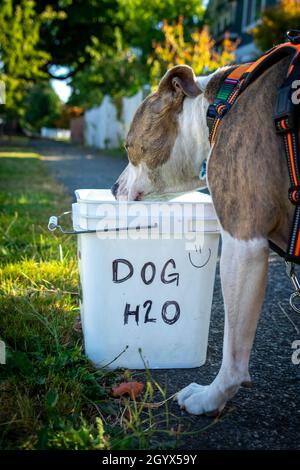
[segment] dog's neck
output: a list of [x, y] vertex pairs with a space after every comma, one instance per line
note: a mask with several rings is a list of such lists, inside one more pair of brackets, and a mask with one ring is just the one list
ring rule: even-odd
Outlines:
[[197, 98], [185, 98], [183, 105], [183, 110], [179, 117], [179, 132], [176, 139], [173, 150], [174, 157], [178, 156], [178, 161], [182, 163], [183, 160], [186, 166], [189, 161], [193, 167], [196, 175], [199, 175], [200, 168], [210, 149], [208, 129], [206, 122], [206, 116], [209, 103], [202, 92]]
[[234, 66], [229, 66], [223, 67], [214, 72], [210, 75], [201, 77], [197, 77], [198, 84], [201, 90], [204, 94], [204, 96], [208, 101], [210, 105], [214, 100], [223, 81], [234, 69], [238, 67], [237, 65], [232, 65]]
[[184, 160], [187, 161], [192, 158], [194, 163], [195, 175], [199, 174], [203, 161], [209, 157], [210, 150], [209, 137], [209, 132], [206, 117], [208, 107], [214, 100], [223, 81], [236, 66], [229, 67], [223, 67], [208, 76], [201, 77], [197, 77], [197, 81], [202, 93], [196, 98], [187, 98], [184, 100], [183, 111], [179, 119], [180, 125], [180, 132], [177, 137], [174, 147], [174, 154], [179, 153], [182, 162], [182, 153], [184, 153]]

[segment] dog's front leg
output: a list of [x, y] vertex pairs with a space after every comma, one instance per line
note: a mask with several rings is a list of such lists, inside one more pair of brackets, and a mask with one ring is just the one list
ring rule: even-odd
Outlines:
[[225, 310], [225, 322], [222, 365], [216, 379], [208, 386], [203, 386], [193, 383], [186, 387], [177, 394], [177, 398], [179, 405], [190, 413], [195, 414], [214, 413], [223, 409], [228, 399], [233, 397], [241, 385], [250, 382], [248, 367], [249, 359], [258, 320], [263, 300], [266, 283], [268, 259], [268, 242], [262, 238], [257, 238], [247, 241], [238, 240], [233, 238], [227, 233], [223, 231], [222, 236], [221, 277]]

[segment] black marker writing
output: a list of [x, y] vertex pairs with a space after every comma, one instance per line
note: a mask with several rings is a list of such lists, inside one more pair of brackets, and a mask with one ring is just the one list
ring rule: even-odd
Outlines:
[[[190, 251], [188, 255], [189, 257], [190, 263], [196, 268], [201, 268], [205, 267], [208, 263], [210, 259], [211, 255], [211, 250], [209, 247], [209, 253], [207, 258], [204, 263], [200, 261], [200, 264], [195, 264], [195, 260], [196, 256], [197, 255], [193, 256], [193, 261], [192, 258]], [[200, 255], [201, 258], [201, 249], [199, 253]]]
[[[131, 263], [125, 259], [115, 259], [112, 264], [113, 282], [117, 283], [121, 283], [126, 281], [127, 280], [132, 276], [134, 271]], [[120, 279], [118, 277], [118, 267], [121, 263], [125, 264], [129, 269], [129, 271], [128, 275]]]
[[[175, 301], [166, 301], [162, 307], [161, 313], [162, 319], [166, 324], [171, 325], [177, 322], [180, 317], [180, 309], [179, 304]], [[130, 310], [130, 304], [126, 303], [124, 314], [124, 325], [128, 325], [129, 316], [133, 316], [137, 325], [139, 325], [140, 305], [137, 305], [135, 310]], [[143, 305], [143, 308], [146, 309], [144, 320], [144, 323], [153, 323], [158, 320], [155, 318], [150, 318], [150, 313], [152, 306], [153, 302], [150, 300], [146, 300]]]
[[179, 283], [179, 273], [176, 273], [168, 274], [166, 279], [166, 270], [169, 265], [172, 265], [173, 268], [176, 269], [176, 265], [174, 259], [169, 259], [165, 264], [162, 270], [161, 277], [161, 281], [165, 284], [169, 284], [173, 282], [176, 282], [177, 287]]
[[147, 300], [143, 305], [144, 308], [148, 307], [147, 308], [145, 316], [144, 323], [152, 322], [156, 322], [156, 319], [154, 318], [149, 318], [150, 311], [152, 307], [152, 302], [151, 300]]
[[128, 324], [128, 319], [130, 315], [134, 316], [136, 322], [138, 326], [139, 323], [139, 308], [140, 306], [138, 304], [135, 310], [130, 310], [130, 304], [126, 303], [124, 314], [124, 324]]
[[[154, 264], [155, 263], [149, 262], [147, 263], [145, 263], [141, 271], [141, 277], [144, 283], [147, 285], [151, 284], [154, 279], [156, 272], [156, 268]], [[150, 278], [148, 279], [146, 279], [146, 271], [148, 267], [151, 267], [152, 272]]]
[[[125, 259], [115, 259], [112, 263], [112, 279], [114, 283], [122, 283], [128, 280], [132, 277], [134, 273], [134, 269], [133, 264], [129, 261]], [[160, 279], [163, 284], [168, 284], [175, 283], [178, 287], [179, 283], [179, 273], [175, 272], [169, 272], [171, 268], [176, 269], [176, 264], [174, 259], [169, 259], [163, 266], [161, 273]], [[142, 267], [141, 272], [141, 279], [145, 285], [150, 285], [154, 281], [156, 274], [156, 267], [154, 263], [149, 261], [145, 263]], [[123, 272], [125, 265], [125, 274], [126, 272], [126, 268], [128, 268], [127, 274], [121, 275], [119, 271], [123, 264]]]
[[[180, 309], [179, 304], [175, 301], [168, 301], [164, 303], [162, 310], [162, 317], [165, 323], [171, 325], [175, 323], [176, 323], [180, 316]], [[169, 308], [172, 304], [175, 308], [175, 312], [172, 318], [168, 318], [167, 315]]]

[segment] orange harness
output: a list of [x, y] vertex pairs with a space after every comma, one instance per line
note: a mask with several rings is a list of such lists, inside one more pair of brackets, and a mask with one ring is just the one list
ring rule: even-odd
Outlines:
[[283, 84], [279, 87], [274, 115], [274, 120], [276, 131], [283, 136], [291, 184], [288, 196], [291, 203], [295, 205], [295, 212], [287, 251], [286, 253], [270, 241], [270, 247], [287, 261], [300, 264], [300, 156], [298, 135], [299, 125], [299, 109], [300, 97], [296, 96], [296, 88], [300, 83], [300, 31], [294, 30], [287, 33], [287, 42], [276, 46], [267, 52], [254, 62], [241, 65], [232, 71], [223, 82], [212, 105], [209, 106], [207, 114], [207, 122], [209, 129], [209, 137], [211, 146], [215, 139], [217, 130], [221, 121], [236, 101], [239, 95], [258, 77], [267, 69], [285, 57], [291, 57], [288, 71]]

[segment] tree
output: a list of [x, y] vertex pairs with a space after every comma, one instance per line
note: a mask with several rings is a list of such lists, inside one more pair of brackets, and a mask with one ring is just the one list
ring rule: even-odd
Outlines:
[[165, 18], [176, 19], [182, 11], [186, 15], [184, 19], [185, 34], [188, 36], [196, 24], [200, 22], [203, 15], [202, 1], [198, 0], [153, 0], [149, 3], [142, 0], [117, 0], [118, 8], [117, 18], [114, 22], [114, 38], [109, 45], [104, 46], [97, 37], [92, 38], [91, 45], [85, 48], [86, 58], [86, 66], [75, 75], [72, 80], [73, 92], [68, 103], [86, 108], [100, 103], [105, 93], [116, 97], [123, 95], [131, 95], [135, 93], [145, 84], [149, 82], [150, 68], [149, 57], [153, 56], [153, 41], [163, 41], [164, 35], [161, 27]]
[[46, 69], [50, 76], [57, 78], [64, 78], [60, 76], [56, 77], [52, 66], [66, 66], [70, 69], [67, 75], [74, 76], [78, 71], [83, 70], [85, 66], [90, 64], [91, 56], [86, 53], [88, 47], [91, 47], [95, 38], [99, 47], [99, 52], [103, 52], [106, 48], [114, 45], [115, 36], [114, 31], [117, 26], [121, 27], [118, 15], [118, 0], [39, 0], [36, 7], [39, 14], [42, 15], [45, 21], [41, 24], [40, 47], [49, 54], [49, 60], [46, 65]]
[[161, 29], [164, 35], [164, 42], [154, 43], [154, 55], [148, 60], [151, 67], [151, 83], [155, 86], [167, 69], [175, 65], [184, 64], [190, 65], [193, 69], [196, 75], [202, 75], [217, 69], [234, 61], [234, 50], [237, 45], [226, 37], [223, 43], [223, 49], [219, 54], [214, 48], [214, 42], [210, 35], [207, 26], [201, 30], [196, 27], [191, 34], [191, 41], [185, 40], [184, 27], [184, 20], [181, 16], [178, 21], [171, 24], [165, 20]]
[[103, 53], [98, 45], [98, 41], [95, 37], [93, 41], [93, 46], [87, 49], [87, 54], [91, 54], [91, 61], [83, 70], [78, 72], [72, 80], [72, 93], [68, 103], [74, 106], [81, 106], [86, 109], [101, 103], [104, 95], [108, 94], [116, 98], [122, 95], [130, 96], [136, 93], [147, 80], [147, 67], [141, 63], [138, 56], [129, 48], [124, 45], [120, 30], [116, 27], [115, 34], [117, 37], [115, 43], [115, 48], [109, 48]]
[[300, 23], [300, 4], [299, 0], [281, 0], [279, 5], [273, 7], [267, 8], [264, 12], [261, 22], [253, 30], [254, 39], [258, 47], [262, 50], [268, 50], [276, 44], [283, 42], [287, 31], [293, 29], [299, 29]]
[[151, 63], [148, 58], [153, 54], [153, 42], [160, 43], [164, 42], [163, 21], [165, 17], [170, 21], [175, 20], [180, 14], [184, 15], [183, 23], [186, 40], [193, 29], [202, 22], [203, 10], [201, 0], [153, 0], [149, 3], [142, 0], [40, 0], [35, 2], [31, 0], [0, 0], [0, 73], [7, 85], [7, 103], [6, 110], [9, 116], [23, 117], [25, 111], [24, 98], [37, 81], [47, 79], [55, 74], [57, 66], [66, 66], [72, 79], [73, 93], [70, 100], [71, 104], [87, 107], [99, 103], [106, 92], [117, 97], [121, 94], [133, 94], [148, 81]]
[[142, 60], [146, 62], [149, 54], [152, 54], [153, 50], [152, 44], [154, 40], [156, 42], [163, 40], [162, 28], [161, 30], [162, 22], [166, 19], [170, 22], [176, 21], [181, 15], [184, 19], [185, 33], [188, 34], [196, 25], [200, 25], [203, 17], [204, 10], [201, 0], [152, 0], [147, 2], [143, 0], [118, 0], [119, 6], [119, 11], [118, 15], [123, 25], [124, 37], [125, 43], [141, 50]]
[[40, 16], [36, 14], [34, 1], [28, 0], [21, 0], [17, 4], [12, 0], [0, 0], [0, 79], [4, 81], [6, 88], [6, 105], [5, 109], [7, 117], [18, 119], [24, 114], [24, 98], [36, 81], [46, 76], [42, 69], [49, 58], [48, 54], [37, 47], [41, 22]]
[[[40, 42], [39, 46], [49, 54], [49, 60], [45, 67], [50, 76], [55, 76], [54, 65], [67, 66], [69, 70], [67, 75], [72, 77], [87, 66], [91, 65], [93, 61], [92, 55], [87, 53], [88, 49], [92, 47], [96, 39], [99, 53], [104, 54], [112, 49], [116, 49], [116, 28], [121, 33], [125, 47], [138, 48], [142, 54], [140, 58], [145, 64], [147, 56], [151, 51], [151, 39], [159, 40], [161, 37], [160, 24], [165, 17], [171, 20], [176, 19], [181, 13], [186, 19], [186, 26], [199, 22], [203, 15], [202, 0], [152, 0], [148, 2], [143, 0], [39, 0], [36, 4], [36, 11], [43, 19], [41, 26]], [[67, 78], [59, 76], [55, 78]]]
[[33, 131], [40, 131], [41, 127], [53, 127], [61, 115], [62, 109], [62, 104], [59, 98], [49, 83], [50, 82], [43, 82], [33, 86], [24, 103], [24, 114], [22, 121], [23, 126]]

